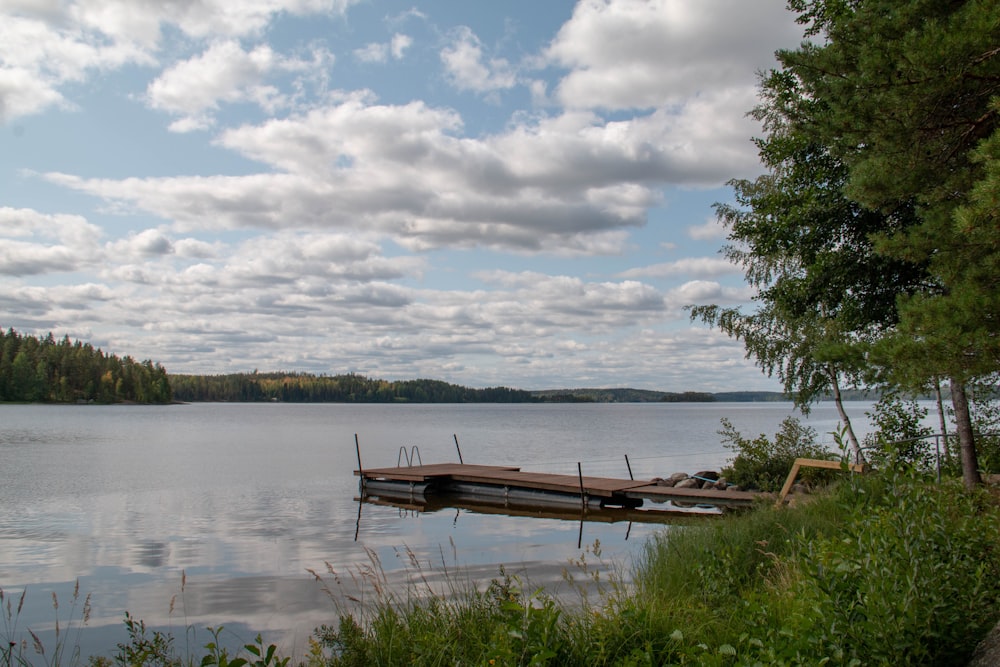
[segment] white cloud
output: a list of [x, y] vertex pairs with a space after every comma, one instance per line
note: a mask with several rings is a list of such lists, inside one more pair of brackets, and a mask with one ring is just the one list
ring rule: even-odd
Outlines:
[[440, 56], [450, 81], [461, 90], [470, 90], [474, 92], [484, 93], [512, 88], [516, 83], [516, 76], [509, 62], [501, 58], [493, 58], [486, 61], [480, 40], [470, 28], [463, 26], [455, 31], [450, 45], [441, 50]]
[[669, 262], [631, 269], [621, 273], [620, 278], [657, 278], [679, 276], [692, 276], [702, 278], [738, 274], [742, 273], [741, 269], [725, 259], [716, 257], [691, 257]]
[[199, 38], [214, 36], [246, 36], [256, 34], [263, 30], [274, 17], [282, 13], [299, 16], [314, 14], [340, 14], [358, 0], [243, 0], [237, 3], [230, 0], [186, 0], [180, 3], [164, 3], [159, 0], [79, 0], [69, 3], [66, 13], [81, 24], [98, 29], [105, 34], [117, 38], [128, 36], [152, 47], [160, 41], [162, 25], [175, 25], [188, 36]]
[[386, 63], [390, 56], [396, 60], [401, 60], [404, 56], [406, 51], [413, 43], [412, 38], [406, 34], [395, 33], [389, 43], [372, 42], [359, 49], [354, 49], [354, 57], [360, 61], [370, 63]]
[[49, 107], [61, 104], [64, 100], [61, 94], [52, 86], [41, 80], [33, 73], [26, 69], [0, 67], [0, 124], [17, 118], [39, 112]]
[[120, 259], [127, 257], [139, 259], [173, 254], [175, 250], [173, 242], [158, 230], [148, 229], [141, 232], [129, 234], [127, 238], [113, 242], [108, 245], [109, 251]]
[[80, 216], [60, 214], [52, 215], [44, 214], [31, 209], [18, 209], [0, 206], [0, 274], [15, 276], [35, 275], [56, 272], [68, 272], [92, 266], [100, 260], [101, 254], [99, 243], [101, 230]]
[[726, 239], [728, 232], [726, 226], [716, 217], [708, 218], [702, 225], [694, 225], [687, 228], [686, 232], [689, 237], [695, 240], [709, 241]]
[[476, 139], [458, 137], [463, 121], [454, 111], [414, 102], [404, 105], [376, 105], [366, 90], [348, 95], [341, 103], [311, 110], [304, 114], [223, 131], [216, 143], [268, 166], [274, 171], [244, 176], [107, 179], [86, 179], [64, 174], [48, 174], [52, 181], [99, 196], [117, 204], [129, 204], [172, 221], [178, 230], [215, 229], [367, 229], [390, 235], [409, 249], [476, 246], [567, 253], [622, 250], [620, 230], [645, 223], [648, 208], [659, 203], [662, 184], [715, 185], [741, 163], [753, 164], [749, 151], [719, 149], [715, 144], [726, 133], [698, 132], [670, 113], [661, 111], [629, 120], [607, 122], [588, 112], [530, 119], [502, 134]]
[[397, 33], [393, 35], [390, 46], [390, 51], [394, 59], [402, 59], [405, 54], [405, 51], [413, 44], [413, 39], [408, 35], [400, 33]]
[[802, 34], [782, 0], [747, 2], [739, 0], [582, 0], [576, 6], [572, 18], [563, 26], [546, 51], [547, 59], [570, 70], [558, 87], [558, 96], [565, 105], [572, 107], [617, 109], [652, 108], [678, 104], [706, 90], [745, 85], [756, 69], [768, 65], [776, 48], [797, 45]]
[[[221, 40], [258, 34], [276, 15], [339, 14], [357, 0], [246, 0], [237, 4], [226, 0], [187, 0], [181, 3], [164, 3], [157, 0], [70, 0], [62, 3], [7, 2], [0, 6], [0, 123], [39, 112], [58, 104], [67, 105], [62, 89], [66, 84], [85, 81], [96, 72], [113, 71], [130, 64], [155, 66], [161, 45], [163, 26], [175, 26], [188, 37]], [[187, 109], [181, 99], [170, 94], [178, 89], [195, 94], [192, 104], [208, 108], [206, 85], [183, 88], [176, 80], [153, 94], [169, 109]], [[244, 90], [242, 98], [265, 104], [273, 95], [265, 88]], [[204, 126], [187, 116], [177, 127], [184, 129]], [[224, 86], [218, 99], [232, 94], [233, 88]], [[186, 75], [200, 74], [188, 68]], [[256, 54], [248, 55], [252, 65]]]
[[114, 69], [128, 63], [151, 64], [151, 56], [131, 41], [106, 41], [101, 33], [75, 26], [63, 27], [57, 23], [50, 24], [34, 16], [26, 16], [18, 13], [5, 15], [0, 9], [0, 122], [8, 122], [13, 119], [41, 112], [55, 105], [70, 106], [59, 89], [64, 85], [82, 81], [94, 71]]
[[673, 306], [679, 308], [689, 305], [695, 305], [711, 303], [722, 305], [735, 305], [744, 304], [750, 301], [756, 292], [745, 284], [737, 287], [725, 286], [715, 281], [693, 280], [669, 291], [666, 300]]
[[370, 63], [383, 63], [388, 60], [389, 50], [389, 45], [382, 43], [373, 43], [368, 44], [364, 47], [354, 50], [354, 57], [360, 61]]
[[265, 82], [270, 75], [281, 72], [302, 72], [314, 67], [323, 67], [332, 61], [332, 55], [314, 52], [313, 62], [280, 56], [267, 45], [260, 45], [249, 51], [244, 50], [238, 42], [231, 40], [213, 44], [200, 55], [173, 65], [148, 85], [146, 96], [147, 102], [153, 108], [183, 116], [170, 127], [173, 131], [181, 132], [207, 128], [213, 124], [212, 111], [218, 108], [220, 103], [253, 102], [269, 113], [289, 105], [290, 101], [278, 88]]

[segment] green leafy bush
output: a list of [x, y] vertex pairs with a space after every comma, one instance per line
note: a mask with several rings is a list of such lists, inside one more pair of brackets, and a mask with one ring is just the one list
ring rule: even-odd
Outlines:
[[977, 449], [979, 454], [979, 463], [982, 471], [988, 473], [1000, 473], [1000, 399], [1000, 388], [997, 383], [1000, 375], [996, 374], [972, 386], [970, 404], [973, 426], [976, 432]]
[[921, 473], [928, 473], [936, 470], [937, 458], [934, 439], [926, 437], [933, 434], [932, 429], [922, 424], [927, 415], [927, 410], [914, 400], [905, 401], [894, 394], [884, 394], [867, 414], [876, 430], [865, 436], [863, 443], [869, 463], [887, 470], [911, 470]]
[[[736, 453], [723, 473], [728, 481], [745, 488], [774, 492], [780, 490], [796, 458], [831, 459], [837, 458], [831, 452], [816, 442], [816, 431], [790, 416], [782, 422], [780, 430], [771, 441], [763, 434], [751, 440], [739, 433], [728, 419], [721, 419], [722, 428], [719, 432], [725, 446]], [[806, 484], [819, 484], [832, 478], [830, 470], [803, 469], [800, 477]]]
[[796, 590], [801, 612], [796, 620], [796, 632], [863, 664], [904, 665], [964, 664], [976, 645], [968, 638], [982, 636], [997, 620], [997, 603], [1000, 599], [1000, 554], [996, 553], [1000, 529], [996, 509], [981, 493], [966, 493], [955, 481], [937, 486], [901, 477], [891, 480], [876, 504], [852, 504], [842, 534], [804, 544], [798, 564], [801, 573]]

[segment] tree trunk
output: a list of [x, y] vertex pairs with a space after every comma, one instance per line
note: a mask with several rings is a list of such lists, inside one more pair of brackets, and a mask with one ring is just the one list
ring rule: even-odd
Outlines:
[[951, 383], [952, 402], [955, 411], [956, 427], [959, 443], [963, 480], [965, 487], [971, 489], [982, 483], [978, 468], [978, 462], [967, 397], [964, 383], [952, 378]]
[[940, 380], [935, 380], [935, 385], [937, 408], [941, 435], [944, 448], [944, 452], [946, 464], [950, 466], [951, 462], [951, 449], [948, 438], [947, 427], [947, 423], [943, 403]]
[[850, 444], [853, 463], [860, 464], [865, 463], [865, 459], [848, 415], [843, 405], [837, 374], [836, 370], [832, 367], [828, 366], [827, 371], [830, 380], [834, 401], [836, 406]]

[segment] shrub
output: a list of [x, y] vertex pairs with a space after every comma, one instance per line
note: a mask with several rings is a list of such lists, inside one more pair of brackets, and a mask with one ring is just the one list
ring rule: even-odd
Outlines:
[[796, 642], [806, 638], [866, 664], [896, 665], [965, 664], [976, 644], [969, 639], [981, 637], [997, 621], [997, 603], [1000, 599], [1000, 557], [996, 547], [1000, 533], [996, 510], [980, 492], [966, 493], [956, 482], [934, 485], [900, 477], [889, 481], [887, 491], [876, 503], [865, 506], [855, 503], [846, 519], [843, 534], [805, 544], [799, 564], [802, 576], [795, 594], [802, 600]]
[[[774, 492], [780, 490], [796, 458], [835, 459], [829, 450], [816, 443], [816, 430], [802, 424], [798, 419], [790, 416], [782, 422], [781, 428], [772, 441], [763, 434], [751, 440], [739, 433], [728, 419], [722, 418], [720, 434], [726, 447], [737, 453], [723, 473], [728, 481], [745, 488]], [[801, 477], [806, 484], [817, 484], [832, 479], [831, 470], [803, 469]]]
[[866, 435], [863, 441], [869, 462], [877, 467], [887, 469], [907, 469], [926, 474], [935, 470], [937, 462], [933, 439], [926, 438], [934, 432], [931, 428], [921, 425], [928, 412], [914, 400], [904, 401], [895, 394], [884, 394], [868, 414], [876, 430]]

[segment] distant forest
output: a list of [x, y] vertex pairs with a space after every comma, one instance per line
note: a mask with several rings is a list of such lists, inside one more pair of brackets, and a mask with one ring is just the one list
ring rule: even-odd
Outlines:
[[779, 392], [729, 392], [722, 394], [699, 392], [668, 392], [625, 388], [591, 389], [520, 390], [503, 387], [476, 389], [429, 379], [394, 381], [368, 378], [357, 374], [326, 375], [280, 372], [256, 372], [214, 375], [169, 375], [175, 401], [191, 402], [217, 401], [242, 402], [271, 401], [282, 402], [421, 403], [526, 403], [539, 402], [554, 403], [657, 402], [780, 401], [789, 399]]
[[301, 373], [262, 373], [255, 372], [219, 375], [171, 375], [170, 379], [174, 400], [190, 402], [214, 401], [252, 402], [256, 401], [311, 402], [387, 403], [396, 402], [435, 403], [471, 403], [475, 402], [508, 403], [532, 402], [536, 400], [530, 392], [502, 387], [475, 389], [428, 379], [393, 381], [372, 379], [356, 374], [347, 374], [330, 376]]
[[160, 365], [148, 361], [138, 362], [130, 357], [121, 358], [108, 354], [88, 343], [71, 342], [67, 336], [58, 341], [50, 334], [44, 338], [22, 335], [10, 328], [5, 333], [0, 329], [0, 402], [85, 402], [108, 403], [130, 402], [145, 403], [166, 403], [171, 401], [171, 389], [166, 370]]

